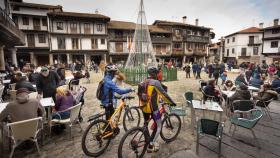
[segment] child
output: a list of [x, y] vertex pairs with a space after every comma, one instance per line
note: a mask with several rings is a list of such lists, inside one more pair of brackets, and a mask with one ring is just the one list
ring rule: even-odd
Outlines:
[[[114, 77], [112, 81], [116, 83], [119, 87], [124, 88], [124, 84], [125, 76], [124, 74], [118, 71]], [[117, 107], [118, 103], [117, 105], [117, 100], [115, 100], [113, 104], [114, 108], [118, 108]], [[120, 97], [120, 95], [116, 93], [114, 94], [116, 97]]]
[[220, 75], [222, 82], [222, 86], [224, 84], [227, 79], [227, 71], [224, 71], [221, 75], [221, 77]]

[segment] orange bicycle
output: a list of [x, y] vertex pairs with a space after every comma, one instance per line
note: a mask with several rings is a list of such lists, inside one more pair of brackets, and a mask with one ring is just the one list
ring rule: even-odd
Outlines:
[[99, 156], [104, 153], [110, 143], [111, 139], [115, 138], [115, 136], [119, 134], [120, 130], [118, 126], [121, 115], [122, 110], [125, 109], [125, 112], [123, 116], [123, 126], [125, 130], [129, 130], [133, 127], [138, 127], [140, 123], [140, 115], [139, 108], [135, 106], [131, 107], [126, 103], [126, 100], [131, 100], [135, 98], [136, 97], [128, 96], [122, 96], [121, 98], [117, 98], [121, 100], [120, 104], [113, 114], [109, 120], [104, 119], [104, 117], [106, 113], [100, 113], [89, 118], [89, 122], [91, 122], [83, 134], [82, 139], [82, 149], [84, 153], [88, 156], [96, 157]]

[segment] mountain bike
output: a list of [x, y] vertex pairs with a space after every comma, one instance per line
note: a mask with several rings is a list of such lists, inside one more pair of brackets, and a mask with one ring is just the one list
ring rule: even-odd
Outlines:
[[[119, 145], [118, 150], [118, 157], [120, 158], [129, 157], [133, 157], [142, 158], [144, 155], [151, 140], [151, 138], [148, 126], [149, 122], [151, 118], [146, 122], [145, 122], [143, 127], [135, 127], [127, 131], [122, 138]], [[177, 114], [168, 112], [167, 110], [171, 111], [170, 110], [171, 107], [167, 104], [165, 104], [160, 108], [160, 112], [163, 116], [162, 123], [162, 127], [160, 135], [163, 140], [167, 143], [174, 141], [178, 135], [181, 129], [181, 120], [179, 116]], [[151, 130], [154, 130], [156, 124], [154, 122], [151, 127]]]
[[115, 138], [115, 136], [119, 134], [120, 130], [118, 126], [121, 115], [123, 108], [125, 112], [123, 116], [123, 126], [125, 130], [129, 130], [133, 127], [138, 127], [140, 123], [140, 113], [138, 107], [129, 107], [129, 106], [126, 102], [126, 100], [131, 100], [135, 98], [136, 97], [130, 96], [121, 96], [123, 97], [119, 98], [121, 100], [120, 104], [113, 114], [109, 120], [107, 120], [103, 117], [107, 114], [105, 113], [100, 113], [90, 117], [88, 121], [91, 122], [83, 134], [82, 139], [82, 149], [84, 153], [88, 156], [96, 157], [99, 156], [104, 153], [110, 143], [111, 139]]

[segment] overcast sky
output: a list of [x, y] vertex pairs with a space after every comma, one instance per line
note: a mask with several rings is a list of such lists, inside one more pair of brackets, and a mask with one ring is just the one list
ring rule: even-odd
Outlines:
[[[248, 27], [257, 26], [260, 22], [264, 22], [264, 26], [271, 26], [274, 18], [280, 18], [280, 0], [144, 0], [144, 3], [148, 24], [152, 24], [156, 20], [182, 21], [182, 16], [187, 16], [187, 23], [194, 24], [195, 19], [199, 18], [199, 25], [213, 28], [213, 30], [216, 34], [215, 41], [222, 36], [224, 36]], [[23, 0], [26, 2], [38, 3], [56, 5], [62, 5], [64, 11], [79, 12], [94, 13], [96, 9], [102, 14], [109, 16], [113, 20], [122, 20], [136, 22], [138, 9], [140, 0]]]

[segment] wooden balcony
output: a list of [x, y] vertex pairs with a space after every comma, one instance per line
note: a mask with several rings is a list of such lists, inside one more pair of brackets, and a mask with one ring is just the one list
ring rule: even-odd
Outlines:
[[208, 38], [210, 37], [202, 36], [188, 35], [185, 37], [184, 36], [184, 41], [191, 42], [207, 43], [208, 43], [210, 39]]
[[184, 52], [182, 48], [174, 48], [172, 54], [175, 55], [184, 55]]
[[199, 56], [206, 56], [207, 55], [206, 50], [202, 49], [194, 49], [193, 52], [194, 55]]
[[170, 43], [171, 41], [171, 37], [161, 37], [151, 36], [151, 39], [152, 43]]
[[4, 43], [6, 45], [23, 45], [25, 42], [25, 37], [24, 33], [19, 30], [13, 20], [9, 17], [4, 10], [0, 8], [0, 38], [3, 44]]

